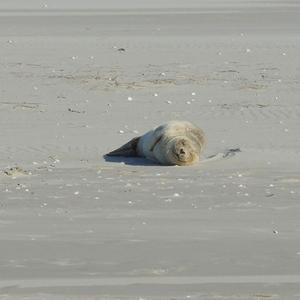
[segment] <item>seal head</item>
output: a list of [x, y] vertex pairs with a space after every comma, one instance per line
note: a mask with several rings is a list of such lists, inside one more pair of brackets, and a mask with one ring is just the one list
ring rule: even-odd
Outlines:
[[[173, 138], [166, 142], [162, 141], [155, 154], [158, 159], [162, 164], [173, 165], [178, 165], [180, 166], [196, 164], [199, 160], [199, 156], [201, 151], [198, 146], [194, 144], [192, 140], [184, 136], [178, 136]], [[165, 148], [165, 151], [160, 150]], [[163, 153], [163, 156], [159, 155]]]
[[199, 159], [199, 154], [198, 152], [189, 139], [179, 137], [174, 139], [171, 143], [172, 143], [172, 154], [174, 159], [173, 162], [178, 165], [188, 165], [196, 163]]

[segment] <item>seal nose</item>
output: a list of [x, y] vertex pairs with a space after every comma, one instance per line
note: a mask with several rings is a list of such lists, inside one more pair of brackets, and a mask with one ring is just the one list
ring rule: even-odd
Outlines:
[[183, 148], [182, 147], [180, 150], [180, 154], [183, 154], [184, 156], [185, 152]]

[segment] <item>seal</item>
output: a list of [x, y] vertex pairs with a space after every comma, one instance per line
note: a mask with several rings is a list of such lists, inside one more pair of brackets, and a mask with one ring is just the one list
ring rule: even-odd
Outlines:
[[178, 165], [180, 166], [191, 165], [199, 162], [202, 151], [206, 142], [205, 136], [203, 130], [188, 121], [171, 121], [151, 130], [139, 137], [134, 138], [119, 148], [105, 155], [110, 156], [122, 156], [133, 157], [135, 156], [144, 157], [163, 165]]

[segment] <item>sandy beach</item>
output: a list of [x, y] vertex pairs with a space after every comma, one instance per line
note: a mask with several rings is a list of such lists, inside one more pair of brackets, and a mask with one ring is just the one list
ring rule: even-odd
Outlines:
[[[231, 299], [247, 300], [272, 299], [300, 299], [300, 21], [300, 1], [189, 0], [185, 1], [94, 1], [25, 1], [15, 0], [0, 2], [0, 299], [67, 300]], [[156, 165], [144, 159], [105, 159], [103, 155], [155, 126], [174, 119], [191, 121], [204, 129], [208, 141], [202, 163], [191, 167], [169, 167]], [[233, 155], [224, 157], [227, 149], [240, 149]]]

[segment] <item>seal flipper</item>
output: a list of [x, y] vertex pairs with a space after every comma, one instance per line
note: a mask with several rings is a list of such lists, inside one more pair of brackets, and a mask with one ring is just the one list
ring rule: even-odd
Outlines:
[[138, 144], [140, 137], [135, 137], [127, 143], [122, 146], [121, 147], [106, 154], [106, 156], [120, 156], [131, 157], [138, 156], [137, 149]]

